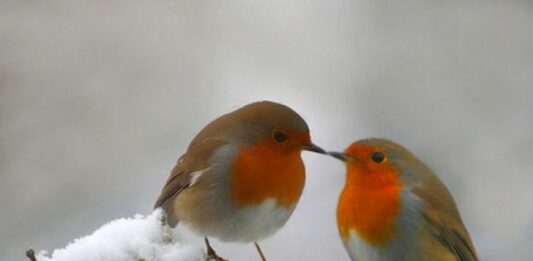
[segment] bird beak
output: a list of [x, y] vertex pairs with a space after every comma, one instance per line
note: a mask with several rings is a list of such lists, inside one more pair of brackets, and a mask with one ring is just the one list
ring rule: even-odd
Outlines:
[[312, 143], [310, 143], [308, 144], [303, 146], [302, 149], [305, 150], [314, 152], [322, 154], [327, 154], [327, 152], [325, 150], [318, 146]]
[[350, 158], [346, 153], [342, 152], [328, 152], [329, 155], [342, 161], [345, 162]]

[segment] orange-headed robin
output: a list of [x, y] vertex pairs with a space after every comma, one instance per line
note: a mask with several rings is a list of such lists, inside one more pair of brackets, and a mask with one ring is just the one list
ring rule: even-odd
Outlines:
[[337, 208], [337, 223], [340, 236], [351, 259], [360, 261], [375, 260], [457, 260], [466, 261], [477, 260], [475, 248], [463, 223], [455, 203], [449, 191], [432, 170], [406, 149], [399, 145], [385, 139], [368, 139], [354, 142], [343, 153], [331, 151], [331, 155], [345, 162], [347, 170], [345, 185], [340, 195]]
[[305, 169], [301, 157], [302, 150], [324, 153], [326, 152], [311, 142], [308, 125], [297, 113], [288, 107], [277, 103], [264, 101], [250, 104], [217, 118], [201, 130], [192, 141], [184, 155], [179, 158], [155, 205], [165, 210], [167, 223], [174, 228], [179, 221], [198, 234], [204, 236], [208, 250], [208, 258], [220, 260], [209, 244], [207, 237], [214, 237], [222, 241], [254, 243], [262, 259], [265, 259], [256, 241], [270, 236], [280, 229], [291, 215], [301, 196], [305, 181]]

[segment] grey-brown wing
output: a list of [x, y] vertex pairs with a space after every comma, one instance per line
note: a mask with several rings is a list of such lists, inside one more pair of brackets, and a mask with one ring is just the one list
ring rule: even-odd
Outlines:
[[174, 199], [181, 191], [189, 186], [191, 180], [190, 173], [187, 171], [186, 166], [183, 161], [183, 155], [171, 172], [170, 176], [164, 186], [153, 208], [157, 208], [161, 207], [167, 214], [166, 221], [171, 227], [175, 227], [178, 221], [173, 215], [169, 215], [169, 213], [173, 213], [173, 205], [172, 203]]
[[190, 182], [190, 177], [186, 170], [185, 164], [183, 164], [183, 155], [178, 161], [177, 165], [173, 169], [170, 175], [165, 184], [161, 193], [154, 206], [154, 208], [163, 207], [161, 208], [166, 209], [168, 204], [169, 200], [175, 197], [180, 192], [184, 189], [189, 186]]
[[173, 204], [175, 197], [190, 186], [192, 179], [191, 173], [209, 167], [210, 162], [209, 161], [215, 150], [228, 143], [220, 139], [205, 139], [201, 142], [193, 143], [186, 153], [178, 160], [177, 164], [173, 169], [160, 194], [153, 208], [157, 208], [161, 207], [166, 213], [166, 220], [169, 225], [173, 227], [179, 222], [174, 214]]
[[457, 260], [464, 261], [476, 261], [477, 259], [476, 253], [469, 235], [462, 223], [458, 223], [454, 222], [451, 224], [444, 224], [441, 222], [436, 221], [440, 219], [437, 215], [427, 212], [424, 213], [424, 217], [433, 229], [434, 235], [438, 240], [442, 244], [452, 252], [457, 258]]
[[456, 256], [458, 260], [465, 261], [473, 261], [477, 260], [475, 249], [468, 232], [463, 223], [453, 198], [443, 183], [433, 174], [425, 176], [424, 185], [413, 189], [412, 192], [416, 194], [419, 198], [423, 199], [425, 205], [424, 207], [423, 216], [433, 231], [433, 236]]

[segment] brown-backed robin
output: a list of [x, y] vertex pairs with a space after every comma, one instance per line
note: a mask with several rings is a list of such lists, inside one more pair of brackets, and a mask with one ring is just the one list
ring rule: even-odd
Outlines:
[[262, 259], [265, 259], [256, 241], [269, 237], [281, 228], [291, 215], [301, 196], [305, 181], [305, 169], [301, 157], [302, 150], [324, 153], [326, 152], [311, 142], [308, 125], [296, 112], [284, 105], [272, 102], [264, 101], [250, 104], [217, 118], [201, 130], [192, 141], [184, 155], [179, 158], [156, 203], [155, 208], [162, 207], [166, 212], [166, 221], [173, 228], [180, 222], [198, 234], [204, 236], [208, 251], [208, 258], [222, 260], [211, 247], [207, 238], [214, 237], [222, 241], [254, 243]]
[[331, 155], [345, 162], [347, 170], [345, 185], [340, 195], [337, 210], [337, 223], [340, 236], [351, 259], [360, 261], [375, 260], [459, 260], [464, 261], [477, 260], [475, 248], [463, 223], [453, 198], [447, 188], [432, 170], [405, 148], [388, 140], [380, 139], [367, 139], [352, 143], [343, 153], [331, 151]]

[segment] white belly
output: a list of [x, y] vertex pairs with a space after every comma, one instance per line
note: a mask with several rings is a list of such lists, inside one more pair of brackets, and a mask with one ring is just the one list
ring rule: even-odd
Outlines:
[[249, 207], [229, 212], [221, 213], [210, 222], [204, 222], [201, 224], [194, 222], [189, 222], [183, 220], [185, 225], [197, 233], [204, 236], [210, 237], [214, 237], [222, 241], [239, 242], [255, 242], [270, 236], [279, 230], [287, 221], [294, 210], [294, 206], [288, 208], [284, 208], [277, 205], [276, 201], [272, 199], [268, 199], [261, 204], [255, 207]]
[[358, 237], [354, 231], [350, 231], [350, 235], [349, 239], [343, 242], [346, 250], [351, 259], [351, 260], [364, 261], [378, 261], [399, 260], [394, 258], [388, 253], [387, 249], [380, 248], [378, 247], [374, 247], [368, 244], [363, 240]]
[[294, 209], [294, 206], [287, 208], [279, 207], [274, 199], [268, 199], [258, 206], [245, 208], [239, 211], [236, 215], [225, 222], [227, 225], [221, 229], [219, 239], [223, 241], [236, 241], [251, 242], [266, 238], [270, 236], [276, 232], [284, 225], [291, 215]]

